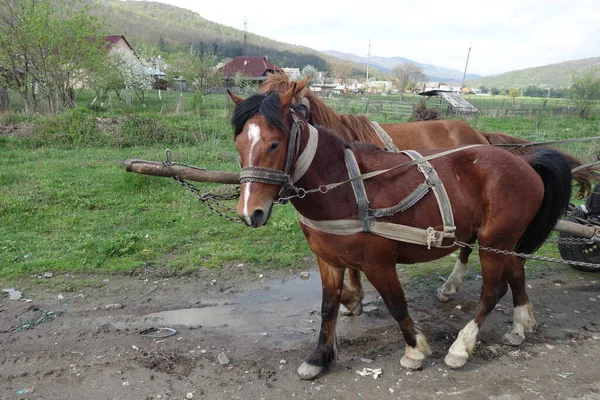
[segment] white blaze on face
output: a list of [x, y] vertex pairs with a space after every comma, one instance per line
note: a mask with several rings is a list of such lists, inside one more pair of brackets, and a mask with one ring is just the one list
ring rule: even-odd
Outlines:
[[[248, 138], [250, 142], [250, 147], [247, 161], [249, 166], [253, 166], [253, 160], [252, 158], [254, 149], [260, 138], [260, 127], [255, 124], [250, 124], [247, 132]], [[248, 202], [250, 198], [250, 193], [252, 182], [245, 183], [244, 197], [244, 201], [243, 216], [249, 224], [250, 220], [250, 216], [248, 212]]]

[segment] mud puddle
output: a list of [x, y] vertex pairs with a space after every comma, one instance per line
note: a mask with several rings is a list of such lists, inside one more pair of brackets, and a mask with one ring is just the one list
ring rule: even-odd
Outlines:
[[[119, 329], [127, 328], [142, 329], [153, 327], [191, 328], [195, 329], [210, 328], [221, 330], [225, 333], [243, 334], [248, 338], [258, 340], [263, 337], [267, 337], [270, 344], [281, 350], [292, 350], [300, 347], [317, 335], [320, 328], [321, 282], [318, 272], [312, 271], [308, 279], [294, 278], [283, 280], [274, 280], [266, 282], [262, 288], [230, 296], [227, 301], [218, 303], [212, 299], [203, 299], [200, 303], [207, 306], [162, 311], [141, 315], [120, 315], [96, 318], [96, 322], [107, 323]], [[365, 312], [362, 318], [340, 317], [337, 330], [340, 337], [351, 335], [355, 336], [372, 328], [384, 325], [389, 322], [387, 311], [382, 309], [381, 300], [365, 299]]]

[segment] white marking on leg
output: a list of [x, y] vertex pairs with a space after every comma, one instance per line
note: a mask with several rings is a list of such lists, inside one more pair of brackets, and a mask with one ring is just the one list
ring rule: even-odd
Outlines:
[[516, 346], [521, 344], [525, 339], [525, 332], [531, 332], [533, 327], [535, 326], [535, 320], [533, 314], [533, 309], [531, 304], [529, 301], [527, 304], [515, 307], [513, 315], [513, 324], [510, 330], [503, 337], [504, 342], [507, 344]]
[[461, 287], [464, 272], [469, 264], [463, 263], [459, 258], [456, 262], [452, 272], [446, 281], [441, 287], [438, 291], [438, 298], [442, 301], [446, 301], [450, 300], [450, 297], [459, 292]]
[[422, 362], [427, 354], [431, 354], [430, 348], [424, 335], [419, 332], [416, 336], [416, 346], [412, 347], [408, 345], [406, 347], [405, 354], [401, 360], [401, 365], [406, 368], [413, 370], [418, 369], [422, 367]]
[[[249, 166], [253, 166], [253, 152], [256, 145], [260, 139], [260, 127], [253, 123], [249, 125], [247, 133], [248, 138], [251, 142], [247, 161]], [[248, 210], [248, 204], [250, 197], [250, 189], [252, 182], [248, 182], [243, 184], [244, 190], [244, 200], [243, 217], [245, 221], [249, 224], [251, 223], [250, 216]]]
[[475, 347], [479, 328], [475, 321], [471, 320], [460, 332], [456, 340], [452, 345], [449, 350], [449, 354], [461, 358], [468, 359], [469, 354], [471, 354]]

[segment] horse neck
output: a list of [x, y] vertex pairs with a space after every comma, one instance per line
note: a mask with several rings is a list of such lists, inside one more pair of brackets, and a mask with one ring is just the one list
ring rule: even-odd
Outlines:
[[304, 95], [309, 101], [311, 108], [312, 122], [316, 125], [321, 125], [333, 130], [337, 134], [349, 143], [357, 141], [379, 144], [381, 142], [367, 117], [347, 114], [338, 115], [315, 94], [309, 91]]
[[[342, 181], [348, 179], [348, 173], [345, 165], [344, 154], [345, 142], [329, 130], [318, 127], [318, 146], [313, 161], [303, 177], [298, 180], [295, 185], [306, 190], [318, 188], [319, 186]], [[310, 194], [302, 199], [292, 199], [292, 203], [299, 213], [308, 218], [317, 220], [342, 218], [347, 216], [348, 212], [347, 207], [339, 207], [340, 204], [351, 204], [354, 200], [351, 184], [347, 184], [340, 187], [327, 194], [315, 193]], [[302, 140], [301, 147], [302, 151], [306, 145], [308, 135], [304, 134]]]

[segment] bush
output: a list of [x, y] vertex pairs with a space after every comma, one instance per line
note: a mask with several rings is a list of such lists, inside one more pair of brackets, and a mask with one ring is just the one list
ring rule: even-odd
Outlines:
[[130, 115], [125, 120], [121, 126], [120, 132], [118, 136], [111, 139], [111, 145], [119, 147], [146, 146], [150, 146], [160, 143], [172, 143], [174, 139], [173, 129], [163, 115], [156, 113], [141, 113], [143, 114]]
[[101, 134], [95, 125], [95, 118], [94, 114], [91, 110], [80, 108], [71, 110], [67, 110], [56, 116], [35, 119], [27, 131], [20, 139], [28, 145], [34, 147], [47, 146], [74, 147], [97, 146], [106, 144], [106, 136]]
[[413, 111], [412, 116], [412, 122], [420, 121], [439, 120], [443, 120], [444, 118], [441, 110], [434, 108], [430, 108], [428, 109], [424, 100], [421, 100], [418, 104]]

